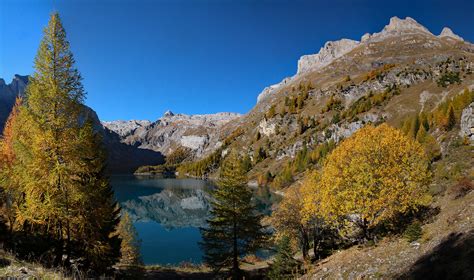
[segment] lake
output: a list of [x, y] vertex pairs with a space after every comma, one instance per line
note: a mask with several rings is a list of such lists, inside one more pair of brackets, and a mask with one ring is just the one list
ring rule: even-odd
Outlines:
[[[111, 182], [114, 189], [115, 195], [123, 210], [130, 214], [142, 242], [141, 251], [145, 264], [170, 264], [175, 265], [184, 262], [201, 263], [203, 254], [199, 247], [198, 242], [202, 239], [198, 227], [205, 227], [210, 208], [210, 191], [215, 187], [211, 181], [192, 179], [168, 179], [152, 177], [127, 175], [122, 176], [116, 175], [111, 177]], [[266, 188], [262, 188], [255, 192], [255, 201], [260, 211], [265, 214], [269, 214], [273, 202], [279, 199]]]

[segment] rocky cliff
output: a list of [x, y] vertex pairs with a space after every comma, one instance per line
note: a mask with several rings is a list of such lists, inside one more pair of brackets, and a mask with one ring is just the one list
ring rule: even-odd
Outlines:
[[0, 78], [0, 131], [3, 131], [3, 128], [6, 121], [14, 104], [16, 97], [23, 94], [25, 90], [28, 80], [28, 76], [14, 75], [13, 79], [10, 84], [6, 84], [4, 80]]
[[175, 114], [168, 110], [161, 118], [154, 122], [144, 121], [123, 121], [101, 122], [104, 126], [120, 135], [123, 143], [136, 146], [144, 149], [148, 149], [166, 154], [170, 153], [180, 146], [191, 149], [198, 158], [213, 151], [221, 146], [223, 135], [221, 135], [221, 131], [224, 126], [230, 122], [239, 119], [242, 115], [233, 113], [221, 113], [202, 115], [195, 115]]

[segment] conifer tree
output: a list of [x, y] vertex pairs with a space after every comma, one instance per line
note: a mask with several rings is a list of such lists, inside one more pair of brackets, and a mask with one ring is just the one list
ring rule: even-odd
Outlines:
[[120, 251], [121, 255], [120, 260], [118, 264], [119, 268], [125, 272], [125, 276], [132, 279], [141, 278], [143, 275], [143, 263], [140, 252], [140, 241], [136, 230], [128, 213], [124, 212], [121, 218], [120, 223], [117, 229], [118, 234], [121, 240], [121, 247]]
[[274, 258], [273, 262], [270, 266], [270, 270], [268, 274], [268, 278], [273, 280], [288, 279], [295, 279], [298, 275], [297, 270], [300, 262], [292, 257], [296, 253], [291, 246], [290, 237], [284, 236], [279, 242], [277, 248], [277, 252]]
[[57, 13], [53, 13], [46, 28], [34, 64], [35, 71], [30, 79], [26, 92], [26, 99], [18, 114], [19, 119], [14, 126], [14, 149], [15, 159], [12, 169], [13, 178], [22, 194], [23, 199], [16, 212], [16, 227], [27, 232], [45, 235], [49, 239], [55, 240], [55, 263], [61, 262], [64, 255], [69, 259], [74, 256], [79, 257], [86, 257], [86, 263], [95, 269], [104, 269], [115, 263], [118, 251], [118, 237], [110, 238], [118, 222], [118, 212], [108, 180], [104, 173], [104, 158], [101, 140], [95, 131], [82, 103], [85, 96], [79, 72], [74, 66], [75, 62], [66, 37], [66, 33]]
[[456, 124], [456, 119], [454, 109], [452, 103], [449, 107], [447, 114], [447, 123], [446, 128], [448, 131], [452, 129]]
[[262, 247], [267, 236], [265, 229], [261, 224], [262, 215], [258, 213], [256, 208], [252, 202], [252, 193], [246, 184], [246, 173], [243, 168], [240, 160], [236, 153], [232, 151], [221, 167], [219, 180], [217, 189], [213, 193], [213, 201], [207, 228], [202, 228], [201, 231], [203, 240], [200, 244], [205, 253], [204, 259], [213, 269], [217, 273], [221, 268], [231, 267], [232, 279], [242, 279], [242, 274], [239, 268], [239, 259], [247, 254], [255, 252]]
[[8, 118], [5, 125], [2, 137], [0, 139], [0, 200], [1, 214], [4, 219], [8, 221], [8, 226], [11, 231], [14, 224], [15, 216], [15, 211], [14, 207], [20, 200], [20, 195], [15, 186], [11, 172], [15, 156], [13, 148], [14, 132], [13, 128], [17, 120], [22, 101], [22, 97], [18, 97]]

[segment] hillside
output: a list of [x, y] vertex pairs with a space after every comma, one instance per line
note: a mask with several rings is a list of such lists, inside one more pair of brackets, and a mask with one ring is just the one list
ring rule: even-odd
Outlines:
[[[464, 40], [445, 27], [438, 37], [411, 18], [401, 19], [393, 17], [381, 32], [363, 35], [360, 41], [344, 39], [326, 43], [317, 54], [304, 56], [299, 60], [297, 73], [277, 84], [266, 88], [259, 96], [256, 106], [236, 122], [232, 122], [222, 128], [223, 134], [227, 138], [227, 145], [216, 152], [224, 152], [228, 148], [235, 148], [252, 160], [252, 167], [249, 173], [250, 179], [255, 182], [263, 174], [267, 174], [268, 179], [275, 181], [274, 185], [279, 188], [290, 184], [311, 165], [317, 164], [320, 157], [316, 154], [350, 135], [365, 124], [386, 122], [395, 127], [401, 127], [403, 121], [417, 115], [421, 112], [430, 113], [440, 104], [465, 90], [474, 88], [474, 45]], [[209, 156], [198, 165], [210, 176], [216, 171], [216, 164]], [[468, 136], [472, 134], [472, 120], [472, 115], [466, 114], [463, 129]], [[200, 175], [195, 166], [189, 165], [181, 169], [185, 173], [192, 175]], [[292, 164], [291, 178], [279, 178], [276, 174], [280, 174]], [[299, 160], [307, 161], [299, 167], [295, 167]], [[302, 159], [312, 156], [312, 160]]]

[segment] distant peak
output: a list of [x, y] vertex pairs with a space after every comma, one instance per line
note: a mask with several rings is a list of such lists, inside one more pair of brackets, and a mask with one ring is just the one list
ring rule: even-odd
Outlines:
[[405, 19], [401, 19], [395, 16], [391, 18], [389, 24], [384, 27], [383, 31], [387, 32], [398, 31], [420, 31], [431, 34], [431, 32], [425, 27], [417, 22], [417, 21], [410, 17], [406, 17]]
[[174, 116], [175, 115], [171, 110], [167, 110], [164, 114], [165, 118], [166, 117]]
[[465, 40], [461, 37], [457, 35], [448, 27], [444, 27], [441, 32], [439, 36], [438, 36], [439, 38], [448, 37], [457, 40], [463, 41]]

